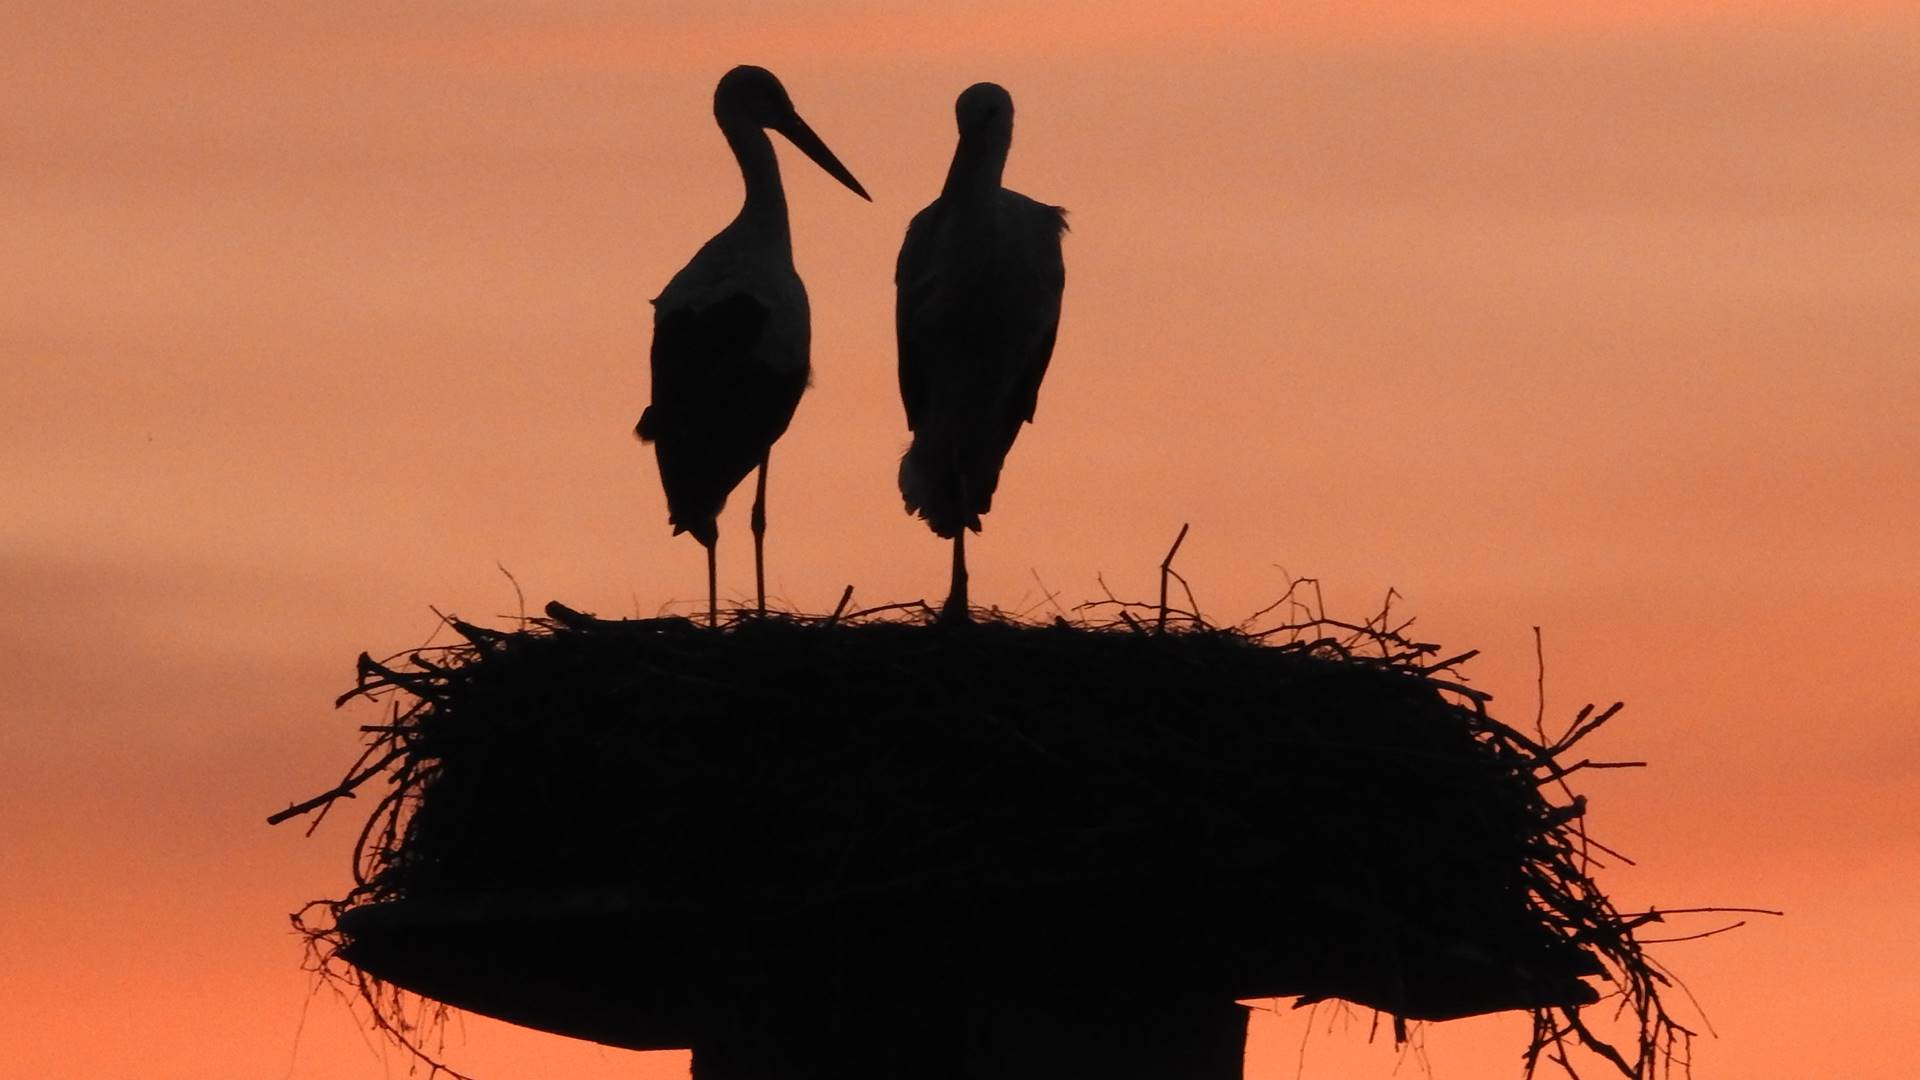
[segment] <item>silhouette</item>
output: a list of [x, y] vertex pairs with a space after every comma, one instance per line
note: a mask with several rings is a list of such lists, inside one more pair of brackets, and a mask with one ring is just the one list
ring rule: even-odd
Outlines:
[[1064, 211], [1000, 186], [1012, 136], [1013, 107], [1010, 95], [998, 85], [981, 82], [966, 89], [956, 101], [958, 145], [940, 196], [911, 220], [898, 258], [896, 316], [901, 394], [913, 442], [901, 461], [899, 483], [907, 511], [923, 518], [935, 534], [953, 540], [952, 584], [941, 618], [963, 622], [969, 619], [964, 531], [980, 531], [1007, 454], [1023, 423], [1033, 421], [1039, 388], [1055, 345], [1064, 281], [1061, 237], [1066, 229]]
[[[355, 843], [355, 888], [302, 923], [316, 949], [386, 983], [515, 1023], [637, 1049], [691, 1047], [696, 1080], [1241, 1080], [1247, 997], [1339, 998], [1408, 1021], [1531, 1009], [1537, 1049], [1565, 1052], [1603, 974], [1643, 1056], [1676, 1045], [1634, 930], [1661, 924], [1614, 909], [1590, 875], [1583, 803], [1555, 781], [1594, 763], [1564, 754], [1615, 712], [1586, 710], [1558, 737], [1539, 742], [1492, 718], [1439, 650], [1367, 624], [1332, 648], [1311, 623], [1289, 641], [1204, 624], [1149, 632], [1142, 617], [1069, 625], [992, 624], [950, 649], [907, 622], [836, 615], [761, 621], [750, 634], [693, 633], [682, 619], [606, 620], [557, 604], [515, 630], [448, 621], [459, 641], [379, 662], [362, 655], [351, 698], [372, 697], [385, 716], [338, 787], [272, 815], [276, 821], [319, 810], [363, 787], [371, 812]], [[353, 975], [375, 1018], [399, 1016], [397, 999]]]
[[715, 91], [714, 115], [739, 164], [745, 183], [744, 204], [734, 220], [707, 242], [654, 300], [655, 328], [651, 352], [652, 399], [635, 428], [636, 436], [654, 446], [674, 533], [690, 532], [707, 550], [710, 626], [717, 622], [717, 517], [733, 489], [757, 466], [759, 472], [750, 524], [755, 541], [756, 609], [765, 612], [764, 553], [766, 480], [771, 446], [785, 431], [810, 378], [810, 325], [807, 295], [793, 265], [787, 205], [768, 128], [780, 133], [836, 179], [868, 201], [871, 197], [800, 117], [779, 80], [764, 68], [742, 65], [724, 74]]

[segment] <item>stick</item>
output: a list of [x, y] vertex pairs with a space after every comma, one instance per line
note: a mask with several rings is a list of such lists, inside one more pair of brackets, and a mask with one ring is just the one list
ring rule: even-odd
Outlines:
[[298, 804], [291, 805], [286, 809], [270, 816], [267, 820], [268, 825], [276, 825], [290, 818], [304, 814], [339, 797], [353, 797], [353, 790], [389, 765], [406, 754], [406, 748], [396, 748], [376, 763], [342, 781], [339, 785], [329, 791]]
[[1747, 920], [1740, 920], [1728, 925], [1712, 930], [1679, 937], [1667, 938], [1644, 938], [1636, 939], [1639, 945], [1665, 944], [1697, 940], [1718, 935], [1747, 925]]
[[1546, 745], [1549, 741], [1544, 727], [1545, 693], [1544, 652], [1541, 627], [1536, 625], [1532, 627], [1536, 650], [1536, 733], [1541, 744]]
[[925, 614], [935, 614], [924, 598], [913, 600], [893, 603], [862, 609], [854, 612], [847, 616], [848, 619], [858, 619], [886, 612], [904, 610], [917, 610]]
[[1156, 628], [1156, 633], [1164, 633], [1168, 612], [1168, 584], [1171, 573], [1171, 565], [1188, 531], [1190, 523], [1184, 523], [1160, 566], [1161, 574], [1159, 596], [1159, 613]]
[[830, 624], [838, 622], [847, 608], [854, 593], [854, 588], [853, 584], [847, 584], [835, 608], [827, 621]]

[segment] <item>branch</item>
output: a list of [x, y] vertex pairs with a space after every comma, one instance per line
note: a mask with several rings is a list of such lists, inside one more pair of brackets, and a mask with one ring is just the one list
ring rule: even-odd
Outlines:
[[1190, 527], [1190, 523], [1184, 523], [1160, 566], [1161, 573], [1159, 595], [1159, 613], [1155, 632], [1164, 633], [1168, 614], [1168, 581], [1172, 575], [1171, 565]]
[[845, 612], [854, 594], [854, 588], [853, 584], [847, 584], [831, 615], [826, 620], [828, 624], [837, 623]]
[[301, 815], [327, 804], [340, 797], [354, 797], [354, 789], [383, 770], [390, 764], [407, 753], [405, 747], [396, 747], [376, 763], [356, 774], [351, 775], [334, 788], [322, 794], [278, 812], [267, 818], [268, 825], [276, 825], [293, 817]]

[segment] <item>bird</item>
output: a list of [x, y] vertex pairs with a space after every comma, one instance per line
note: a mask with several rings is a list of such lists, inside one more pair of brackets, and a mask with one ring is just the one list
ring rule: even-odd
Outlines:
[[769, 130], [779, 132], [832, 177], [871, 203], [871, 196], [798, 114], [782, 83], [765, 68], [742, 64], [720, 78], [714, 94], [714, 116], [739, 165], [746, 189], [738, 216], [703, 245], [653, 301], [654, 327], [650, 353], [651, 399], [634, 430], [637, 438], [653, 446], [674, 534], [689, 533], [706, 548], [709, 590], [708, 625], [717, 624], [717, 519], [730, 493], [756, 467], [759, 473], [750, 524], [754, 537], [757, 610], [765, 614], [764, 546], [766, 485], [771, 446], [785, 431], [810, 380], [810, 323], [807, 293], [794, 267], [786, 199]]
[[912, 440], [899, 465], [899, 487], [908, 513], [920, 517], [936, 535], [953, 540], [951, 587], [939, 617], [949, 623], [971, 621], [965, 562], [965, 531], [980, 532], [1006, 457], [1022, 426], [1034, 420], [1039, 390], [1055, 347], [1064, 287], [1063, 235], [1067, 230], [1065, 211], [1001, 186], [1012, 137], [1013, 101], [1003, 87], [984, 81], [966, 88], [955, 101], [958, 143], [940, 195], [910, 221], [896, 264], [896, 324], [900, 391]]

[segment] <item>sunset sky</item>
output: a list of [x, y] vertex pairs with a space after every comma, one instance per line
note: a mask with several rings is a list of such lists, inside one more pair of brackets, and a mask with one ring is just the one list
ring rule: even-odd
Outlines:
[[[1070, 209], [1065, 316], [1050, 376], [971, 556], [974, 600], [1015, 611], [1151, 591], [1166, 544], [1191, 521], [1180, 564], [1206, 614], [1232, 623], [1280, 595], [1290, 575], [1318, 577], [1334, 614], [1364, 617], [1391, 587], [1425, 639], [1484, 652], [1468, 669], [1500, 715], [1532, 720], [1535, 625], [1544, 628], [1548, 717], [1626, 700], [1591, 752], [1653, 766], [1586, 777], [1594, 834], [1639, 861], [1600, 876], [1622, 906], [1763, 905], [1789, 916], [1654, 953], [1687, 982], [1718, 1035], [1695, 1043], [1698, 1079], [1913, 1076], [1920, 908], [1920, 679], [1920, 16], [1911, 5], [1783, 2], [1457, 3], [574, 2], [109, 4], [78, 0], [0, 13], [0, 598], [0, 1077], [348, 1080], [405, 1075], [407, 1063], [305, 975], [286, 912], [347, 888], [352, 806], [308, 838], [263, 816], [336, 780], [374, 710], [330, 708], [363, 648], [382, 655], [425, 641], [442, 611], [497, 622], [547, 599], [607, 615], [698, 611], [706, 588], [699, 546], [670, 534], [651, 456], [629, 433], [647, 397], [648, 300], [738, 206], [739, 178], [710, 114], [714, 80], [736, 62], [764, 64], [875, 200], [865, 204], [781, 143], [798, 266], [812, 295], [815, 383], [773, 456], [767, 572], [779, 604], [808, 610], [942, 595], [947, 549], [901, 510], [893, 475], [907, 437], [894, 379], [892, 262], [908, 218], [936, 194], [954, 146], [953, 97], [982, 78], [1006, 85], [1018, 108], [1008, 186]], [[448, 1030], [447, 1060], [479, 1077], [685, 1078], [687, 1055], [619, 1052], [469, 1017]], [[1368, 1014], [1256, 1012], [1249, 1079], [1420, 1076], [1389, 1044], [1366, 1045]], [[1419, 1046], [1435, 1078], [1517, 1077], [1522, 1018], [1426, 1025]], [[721, 519], [722, 596], [752, 596], [745, 490]]]

